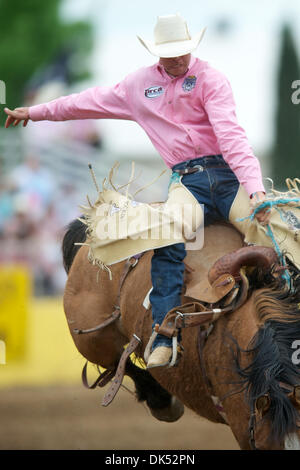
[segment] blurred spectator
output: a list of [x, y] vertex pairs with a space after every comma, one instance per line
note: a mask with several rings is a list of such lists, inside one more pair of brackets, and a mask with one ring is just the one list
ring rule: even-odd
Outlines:
[[[1, 218], [2, 231], [1, 234], [1, 241], [0, 262], [3, 263], [9, 263], [24, 264], [32, 270], [32, 263], [34, 248], [30, 240], [35, 232], [35, 225], [32, 220], [28, 217], [28, 209], [25, 203], [20, 201], [16, 205], [14, 199], [16, 197], [14, 193], [12, 194], [8, 192], [4, 197], [8, 200], [11, 196], [11, 203], [12, 211], [9, 217]], [[3, 197], [1, 194], [1, 200]]]
[[17, 210], [19, 205], [26, 205], [28, 212], [28, 216], [36, 221], [43, 216], [45, 209], [49, 206], [53, 199], [55, 193], [56, 187], [53, 177], [45, 168], [41, 166], [39, 159], [35, 156], [31, 155], [25, 159], [24, 163], [16, 167], [8, 177], [8, 181], [11, 187], [16, 192], [15, 203]]
[[66, 278], [63, 267], [61, 249], [62, 229], [56, 209], [53, 203], [47, 209], [42, 220], [40, 221], [39, 225], [32, 238], [32, 241], [35, 247], [35, 255], [33, 259], [33, 268], [36, 281], [36, 295], [54, 295], [60, 292], [62, 292]]
[[55, 201], [56, 211], [58, 222], [61, 227], [65, 226], [74, 219], [80, 216], [79, 208], [77, 202], [80, 200], [75, 185], [70, 182], [66, 182], [62, 184], [59, 190], [56, 194]]
[[71, 220], [79, 215], [79, 211], [77, 207], [78, 196], [73, 185], [67, 182], [59, 188], [51, 173], [42, 165], [37, 157], [30, 155], [22, 164], [16, 167], [6, 178], [6, 182], [0, 182], [0, 230], [1, 244], [0, 259], [1, 263], [25, 264], [33, 274], [35, 295], [57, 295], [62, 293], [66, 279], [66, 275], [64, 271], [62, 262], [61, 245], [64, 229]]
[[5, 227], [6, 222], [10, 220], [14, 213], [13, 201], [13, 197], [14, 191], [12, 187], [11, 188], [9, 184], [2, 182], [4, 181], [0, 181], [0, 238], [2, 238]]

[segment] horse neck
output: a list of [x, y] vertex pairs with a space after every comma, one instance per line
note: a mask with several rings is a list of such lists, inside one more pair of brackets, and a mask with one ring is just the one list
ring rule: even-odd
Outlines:
[[[234, 387], [232, 384], [237, 382], [240, 378], [235, 369], [235, 357], [238, 351], [247, 350], [252, 339], [258, 331], [258, 328], [252, 295], [245, 304], [234, 312], [228, 313], [218, 319], [214, 326], [212, 332], [208, 337], [204, 352], [204, 356], [207, 370], [207, 374], [212, 385], [212, 393], [219, 397], [226, 395], [239, 386]], [[244, 367], [252, 360], [248, 355], [241, 354], [240, 358]]]

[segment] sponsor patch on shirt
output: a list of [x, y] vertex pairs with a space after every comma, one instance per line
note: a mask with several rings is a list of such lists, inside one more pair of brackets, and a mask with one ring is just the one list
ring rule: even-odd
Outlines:
[[153, 86], [146, 89], [145, 90], [145, 96], [148, 98], [155, 98], [163, 94], [164, 92], [164, 90], [162, 86]]
[[192, 75], [193, 76], [189, 76], [186, 78], [185, 79], [182, 85], [183, 90], [187, 92], [191, 91], [195, 86], [196, 84], [197, 77]]

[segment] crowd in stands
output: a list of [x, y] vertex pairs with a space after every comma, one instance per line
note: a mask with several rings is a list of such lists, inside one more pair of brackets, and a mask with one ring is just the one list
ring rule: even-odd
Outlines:
[[54, 175], [42, 165], [40, 159], [34, 155], [28, 155], [22, 163], [14, 168], [10, 174], [3, 176], [0, 180], [0, 238], [1, 242], [0, 259], [0, 264], [26, 265], [33, 279], [34, 295], [59, 295], [63, 292], [66, 276], [63, 268], [61, 248], [62, 238], [68, 223], [79, 215], [77, 201], [76, 189], [72, 182], [68, 182], [63, 185], [58, 186]]
[[[99, 129], [93, 120], [77, 120], [57, 123], [43, 121], [28, 125], [22, 135], [25, 151], [23, 161], [8, 174], [0, 172], [0, 239], [1, 243], [0, 258], [0, 265], [22, 264], [27, 267], [32, 276], [35, 295], [60, 295], [63, 291], [66, 279], [66, 274], [63, 268], [61, 246], [64, 233], [69, 222], [80, 215], [78, 206], [84, 202], [78, 193], [77, 181], [73, 181], [66, 174], [63, 179], [64, 183], [59, 183], [55, 171], [51, 171], [41, 156], [29, 152], [31, 142], [47, 144], [49, 148], [56, 146], [60, 143], [66, 144], [70, 142], [84, 145], [86, 149], [90, 148], [100, 152], [103, 144]], [[25, 105], [29, 106], [45, 102], [68, 93], [64, 83], [58, 80], [52, 80], [29, 92], [25, 98]], [[70, 161], [70, 166], [77, 163]]]

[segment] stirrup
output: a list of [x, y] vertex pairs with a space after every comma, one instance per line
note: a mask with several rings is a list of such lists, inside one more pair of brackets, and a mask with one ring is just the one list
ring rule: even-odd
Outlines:
[[[183, 347], [178, 343], [178, 339], [177, 335], [172, 337], [172, 356], [170, 362], [166, 365], [168, 368], [172, 367], [177, 364], [178, 360], [178, 348], [182, 349], [183, 351]], [[151, 349], [155, 339], [158, 333], [154, 330], [146, 346], [144, 353], [144, 360], [147, 365], [151, 352]]]
[[147, 365], [147, 363], [151, 353], [151, 349], [155, 339], [158, 333], [155, 331], [154, 330], [146, 346], [144, 353], [144, 360]]
[[168, 368], [172, 367], [176, 364], [177, 360], [178, 352], [178, 340], [177, 335], [172, 337], [172, 357], [169, 363]]

